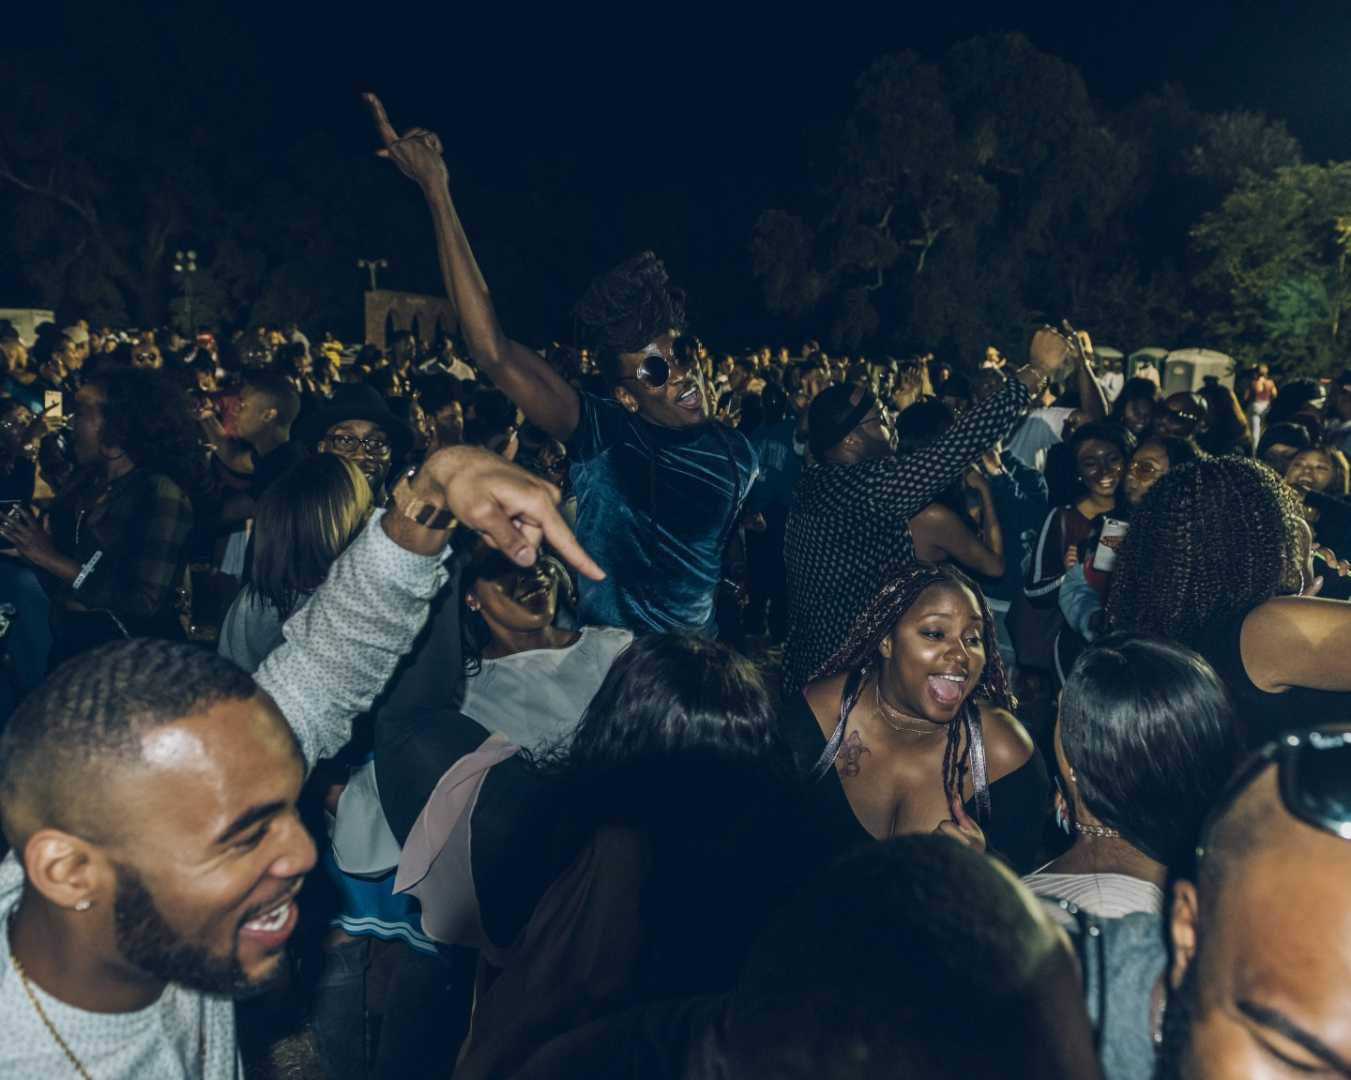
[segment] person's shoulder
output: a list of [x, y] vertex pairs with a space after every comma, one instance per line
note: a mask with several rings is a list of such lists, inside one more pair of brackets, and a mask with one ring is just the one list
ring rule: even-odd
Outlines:
[[582, 640], [591, 647], [600, 651], [610, 653], [618, 653], [632, 643], [634, 636], [632, 631], [624, 628], [608, 626], [588, 626], [581, 629]]
[[1025, 728], [1013, 713], [1008, 710], [990, 703], [979, 704], [988, 765], [988, 771], [991, 782], [1014, 772], [1028, 762], [1033, 755], [1035, 748], [1033, 741]]
[[937, 527], [949, 525], [959, 520], [957, 514], [949, 507], [937, 502], [932, 502], [919, 511], [911, 520], [912, 524], [919, 522]]
[[156, 498], [169, 501], [177, 501], [188, 502], [188, 497], [179, 484], [166, 474], [158, 472], [145, 472], [141, 478], [140, 485], [142, 489]]
[[798, 696], [800, 702], [820, 720], [824, 718], [829, 719], [837, 713], [848, 672], [842, 673], [808, 683]]

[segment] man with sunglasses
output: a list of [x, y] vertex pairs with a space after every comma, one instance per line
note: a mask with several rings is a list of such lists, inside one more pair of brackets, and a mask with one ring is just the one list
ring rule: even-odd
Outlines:
[[1202, 829], [1195, 880], [1176, 882], [1171, 920], [1173, 954], [1168, 1005], [1161, 1034], [1161, 1076], [1203, 1080], [1222, 1077], [1351, 1076], [1351, 816], [1351, 722], [1288, 735], [1259, 751], [1236, 775]]
[[1187, 392], [1179, 392], [1168, 396], [1161, 407], [1157, 408], [1153, 420], [1154, 433], [1166, 437], [1191, 438], [1204, 431], [1208, 414], [1206, 402], [1200, 395]]
[[498, 321], [486, 286], [452, 201], [439, 137], [420, 128], [396, 133], [375, 95], [365, 95], [383, 144], [378, 153], [420, 186], [431, 210], [446, 287], [479, 370], [520, 407], [528, 421], [565, 444], [572, 462], [572, 483], [578, 499], [577, 534], [610, 576], [604, 582], [582, 582], [578, 604], [584, 622], [622, 627], [638, 632], [701, 631], [712, 626], [724, 550], [758, 472], [755, 453], [745, 436], [710, 422], [710, 401], [697, 360], [697, 342], [677, 340], [684, 323], [683, 295], [670, 287], [660, 261], [647, 251], [593, 281], [573, 313], [609, 390], [608, 399], [579, 392], [533, 350], [508, 338]]

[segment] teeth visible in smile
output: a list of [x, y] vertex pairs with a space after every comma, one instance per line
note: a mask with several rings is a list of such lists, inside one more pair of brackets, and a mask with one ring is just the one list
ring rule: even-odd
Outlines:
[[958, 674], [940, 674], [935, 677], [959, 683], [964, 683], [966, 680], [966, 676]]
[[276, 931], [284, 925], [289, 916], [292, 899], [289, 897], [269, 912], [249, 921], [244, 925], [248, 928], [268, 932]]

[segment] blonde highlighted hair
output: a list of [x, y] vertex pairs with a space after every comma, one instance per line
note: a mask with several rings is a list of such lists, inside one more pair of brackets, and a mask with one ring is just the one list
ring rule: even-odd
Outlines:
[[332, 564], [358, 534], [368, 518], [373, 496], [366, 478], [353, 463], [336, 455], [324, 453], [307, 457], [290, 468], [271, 484], [260, 501], [255, 519], [252, 588], [284, 618], [292, 612], [302, 598], [320, 586]]

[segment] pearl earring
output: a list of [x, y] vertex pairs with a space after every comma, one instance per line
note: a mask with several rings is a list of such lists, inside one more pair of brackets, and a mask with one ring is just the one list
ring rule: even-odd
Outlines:
[[84, 912], [89, 910], [92, 906], [92, 901], [88, 899], [81, 899], [75, 903], [74, 907], [77, 912]]

